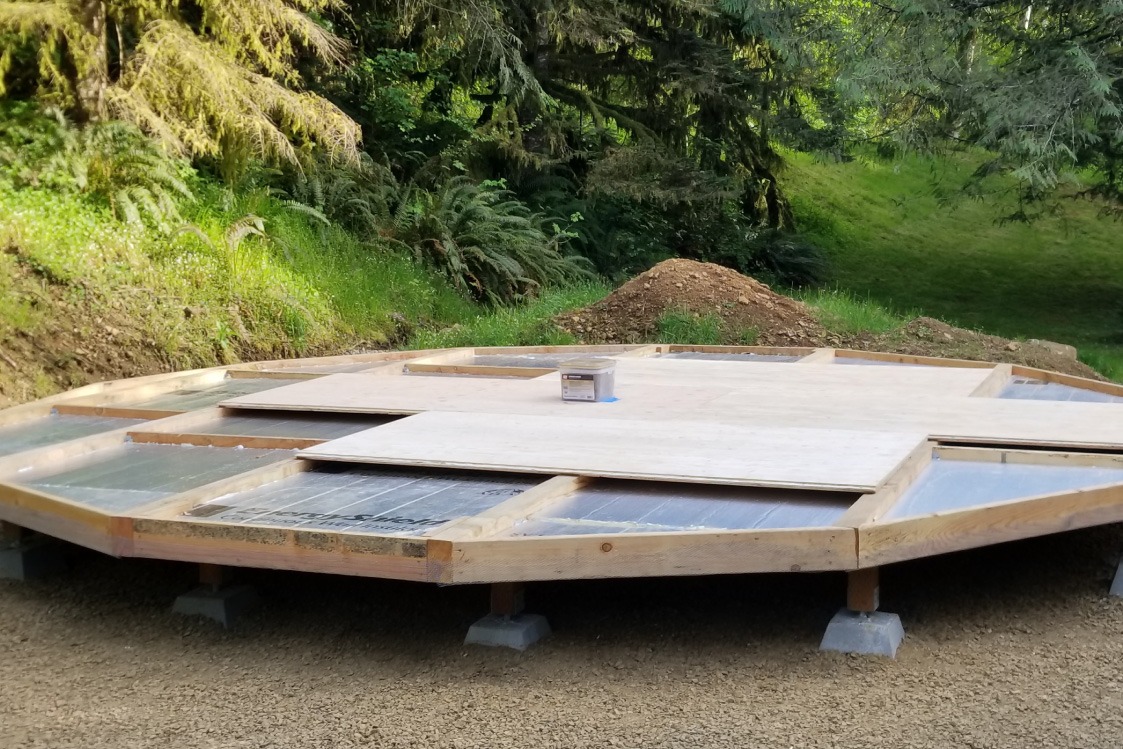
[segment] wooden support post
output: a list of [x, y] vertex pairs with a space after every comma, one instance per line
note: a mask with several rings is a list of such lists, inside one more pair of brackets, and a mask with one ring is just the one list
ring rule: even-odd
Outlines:
[[0, 549], [18, 547], [22, 541], [26, 538], [27, 532], [23, 527], [4, 521], [0, 521]]
[[521, 583], [506, 582], [490, 584], [490, 603], [491, 613], [495, 615], [509, 617], [515, 616], [522, 612], [525, 606], [525, 586]]
[[877, 610], [879, 606], [879, 567], [871, 567], [848, 572], [847, 605], [848, 609], [855, 612], [871, 613]]
[[203, 586], [208, 587], [213, 591], [218, 591], [227, 585], [230, 581], [232, 576], [230, 568], [222, 565], [206, 563], [201, 563], [199, 566], [199, 576], [200, 582]]

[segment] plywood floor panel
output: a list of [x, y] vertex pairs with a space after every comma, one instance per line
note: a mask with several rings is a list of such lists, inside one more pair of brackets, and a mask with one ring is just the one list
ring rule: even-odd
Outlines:
[[301, 457], [362, 463], [464, 468], [546, 474], [569, 474], [704, 483], [862, 491], [873, 491], [925, 438], [921, 435], [846, 432], [818, 429], [768, 429], [705, 422], [596, 420], [583, 418], [510, 415], [499, 417], [473, 413], [428, 412], [303, 450]]

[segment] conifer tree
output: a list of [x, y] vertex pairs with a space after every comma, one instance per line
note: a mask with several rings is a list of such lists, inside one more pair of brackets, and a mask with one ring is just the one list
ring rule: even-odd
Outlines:
[[[310, 16], [338, 5], [338, 0], [14, 0], [0, 3], [0, 28], [8, 38], [34, 47], [41, 100], [66, 109], [78, 123], [115, 118], [134, 123], [176, 153], [237, 161], [254, 156], [280, 162], [298, 162], [301, 149], [321, 146], [331, 157], [350, 159], [357, 155], [358, 127], [332, 103], [303, 89], [294, 63], [305, 55], [333, 66], [341, 61], [343, 43]], [[0, 58], [0, 95], [14, 59], [12, 43], [6, 43]]]

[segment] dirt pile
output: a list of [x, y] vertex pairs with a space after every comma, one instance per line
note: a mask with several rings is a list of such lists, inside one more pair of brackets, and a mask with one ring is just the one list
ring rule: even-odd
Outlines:
[[857, 338], [845, 344], [850, 348], [959, 359], [1004, 362], [1096, 379], [1105, 379], [1090, 367], [1076, 360], [1072, 354], [1064, 351], [1071, 348], [1043, 342], [1018, 341], [956, 327], [932, 318], [919, 317], [898, 329], [878, 336]]
[[801, 302], [775, 293], [766, 285], [723, 266], [683, 259], [673, 259], [662, 262], [626, 283], [603, 300], [581, 310], [564, 314], [554, 320], [558, 325], [586, 343], [634, 343], [655, 340], [661, 316], [670, 311], [683, 311], [699, 316], [715, 315], [720, 319], [723, 333], [734, 343], [753, 342], [762, 345], [789, 346], [810, 346], [833, 345], [827, 341], [836, 340], [822, 326], [809, 308]]
[[838, 335], [827, 330], [819, 321], [814, 309], [799, 301], [772, 291], [767, 285], [722, 266], [683, 259], [672, 259], [661, 263], [625, 283], [606, 298], [590, 306], [558, 316], [554, 322], [584, 344], [639, 343], [660, 341], [659, 320], [666, 312], [680, 310], [701, 317], [714, 314], [720, 321], [722, 344], [829, 347], [951, 358], [1012, 363], [1102, 380], [1102, 376], [1075, 359], [1071, 347], [1045, 342], [1018, 341], [960, 328], [926, 317], [917, 318], [895, 330], [881, 334]]

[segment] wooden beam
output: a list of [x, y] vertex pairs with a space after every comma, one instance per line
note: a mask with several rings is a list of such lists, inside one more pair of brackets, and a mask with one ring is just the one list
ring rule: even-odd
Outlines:
[[288, 372], [281, 370], [230, 369], [228, 372], [230, 379], [268, 379], [291, 380], [306, 380], [319, 378], [327, 375], [327, 373], [299, 372]]
[[284, 437], [191, 433], [180, 433], [137, 431], [128, 433], [131, 441], [140, 444], [187, 445], [228, 448], [242, 447], [260, 449], [278, 449], [297, 450], [306, 449], [323, 443], [328, 440], [316, 438]]
[[797, 364], [810, 364], [814, 365], [823, 364], [831, 364], [836, 356], [836, 351], [832, 348], [818, 348], [794, 362]]
[[123, 428], [12, 454], [0, 458], [0, 479], [29, 468], [58, 465], [70, 460], [95, 452], [124, 446], [127, 439], [127, 433], [130, 427]]
[[86, 416], [108, 417], [151, 420], [162, 419], [186, 413], [186, 411], [165, 409], [149, 409], [115, 406], [106, 406], [87, 404], [65, 403], [56, 405], [55, 409], [59, 414]]
[[37, 490], [8, 483], [0, 483], [0, 520], [115, 556], [121, 556], [127, 541], [118, 523], [109, 515], [68, 499], [56, 496]]
[[970, 397], [982, 397], [987, 398], [996, 397], [1008, 384], [1012, 375], [1012, 365], [1008, 364], [999, 364], [994, 366], [992, 373], [970, 394]]
[[872, 524], [858, 529], [858, 561], [860, 567], [868, 567], [1086, 527], [1123, 521], [1123, 483], [1074, 491], [1051, 494]]
[[210, 563], [201, 563], [198, 570], [200, 584], [208, 587], [213, 591], [217, 591], [228, 585], [232, 577], [232, 569], [226, 566]]
[[851, 571], [847, 573], [847, 607], [850, 611], [869, 613], [876, 611], [879, 607], [879, 567], [871, 567]]
[[926, 442], [919, 445], [890, 476], [886, 482], [876, 491], [862, 496], [840, 517], [835, 521], [835, 525], [854, 528], [874, 522], [888, 512], [901, 496], [931, 463], [934, 447], [933, 443]]
[[988, 462], [1035, 465], [1117, 468], [1123, 468], [1123, 454], [1114, 453], [1081, 452], [985, 447], [955, 447], [940, 445], [935, 448], [935, 455], [942, 459], [961, 461]]
[[846, 570], [857, 568], [854, 529], [830, 527], [780, 530], [713, 531], [498, 538], [455, 541], [431, 540], [429, 580], [444, 583], [465, 583], [750, 573]]
[[504, 377], [535, 378], [556, 372], [558, 368], [550, 367], [531, 367], [448, 364], [410, 363], [406, 365], [410, 373], [418, 373], [489, 377]]
[[577, 476], [555, 476], [527, 490], [476, 515], [463, 517], [445, 524], [426, 534], [427, 537], [448, 541], [488, 537], [505, 530], [560, 499], [592, 483], [593, 478]]
[[671, 344], [667, 346], [669, 353], [697, 352], [702, 353], [747, 354], [752, 354], [774, 356], [798, 356], [805, 357], [824, 349], [818, 349], [810, 347], [785, 347], [751, 346], [700, 345], [690, 344]]
[[837, 358], [856, 358], [905, 364], [941, 367], [970, 368], [991, 368], [995, 366], [994, 362], [961, 359], [956, 359], [883, 352], [840, 349], [836, 351]]
[[284, 479], [310, 469], [312, 463], [298, 459], [292, 459], [273, 463], [152, 502], [130, 510], [129, 516], [133, 518], [172, 518], [180, 516], [199, 505], [225, 495], [257, 488], [263, 485]]
[[428, 580], [427, 547], [425, 540], [315, 531], [266, 526], [224, 525], [195, 520], [139, 518], [133, 522], [129, 556], [242, 567], [276, 569], [419, 581]]
[[490, 585], [490, 613], [500, 616], [511, 617], [521, 613], [525, 608], [525, 587], [523, 583], [507, 582], [503, 583], [494, 583]]
[[1093, 391], [1116, 396], [1123, 397], [1123, 385], [1045, 370], [1018, 365], [1014, 365], [1012, 371], [1013, 375]]
[[15, 524], [3, 521], [0, 521], [0, 549], [18, 546], [27, 537], [27, 529]]

